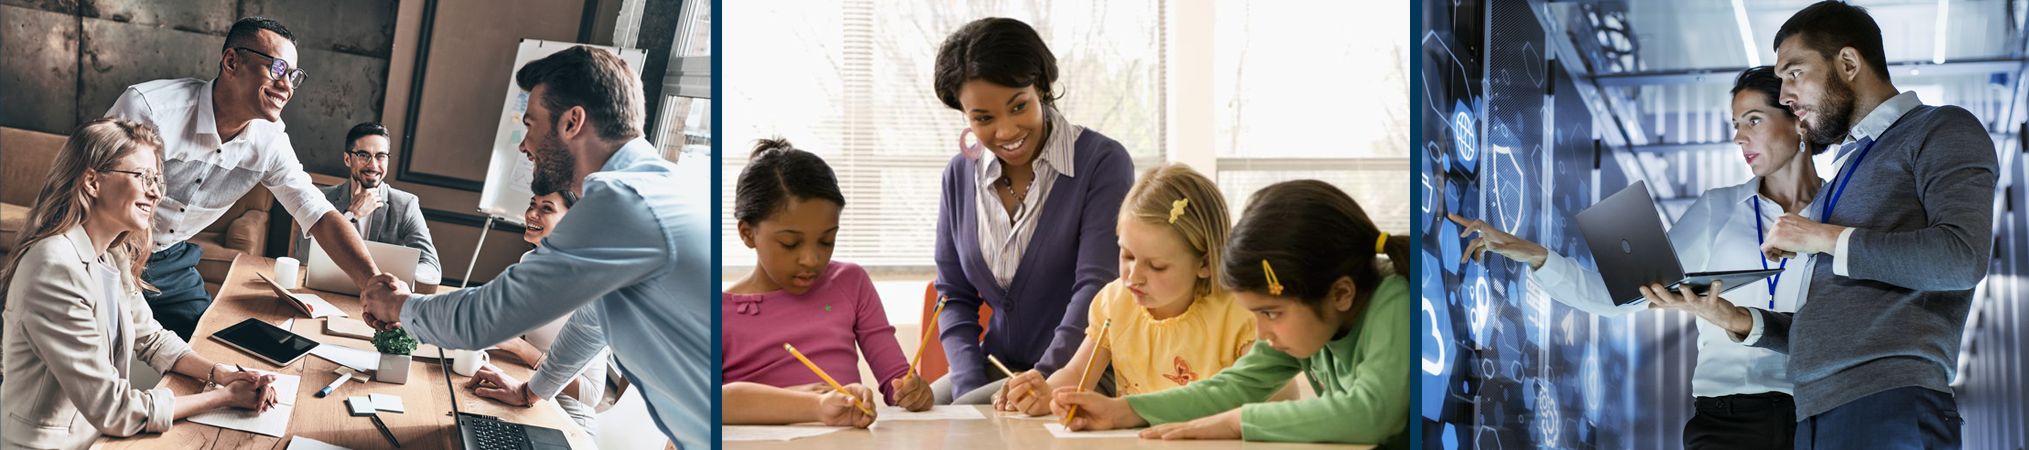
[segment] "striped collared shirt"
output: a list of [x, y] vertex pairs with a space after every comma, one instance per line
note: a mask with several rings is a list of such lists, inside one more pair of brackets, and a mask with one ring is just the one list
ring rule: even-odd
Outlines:
[[1034, 176], [1016, 217], [1010, 218], [1005, 205], [995, 189], [1008, 189], [1000, 182], [1004, 167], [997, 157], [983, 157], [978, 160], [980, 167], [976, 172], [976, 211], [981, 225], [977, 231], [983, 258], [1000, 288], [1008, 288], [1016, 273], [1057, 175], [1075, 177], [1074, 145], [1084, 128], [1069, 123], [1055, 108], [1046, 109], [1049, 133], [1032, 165]]

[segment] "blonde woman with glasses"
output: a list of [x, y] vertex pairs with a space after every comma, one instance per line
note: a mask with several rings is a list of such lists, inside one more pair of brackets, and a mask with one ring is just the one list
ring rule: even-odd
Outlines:
[[[217, 364], [192, 352], [189, 345], [154, 319], [140, 291], [154, 288], [138, 279], [149, 253], [149, 222], [161, 194], [160, 139], [152, 128], [131, 121], [107, 118], [91, 121], [76, 129], [59, 153], [29, 215], [29, 224], [1, 272], [0, 360], [0, 449], [85, 449], [102, 434], [120, 436], [167, 431], [175, 419], [225, 406], [265, 411], [277, 401], [272, 377]], [[165, 388], [146, 390], [129, 385], [129, 362], [137, 357], [159, 371], [179, 373], [223, 387], [180, 397]]]

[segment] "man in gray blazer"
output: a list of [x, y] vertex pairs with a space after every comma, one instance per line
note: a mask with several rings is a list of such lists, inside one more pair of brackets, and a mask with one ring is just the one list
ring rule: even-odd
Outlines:
[[[441, 284], [441, 266], [428, 229], [415, 195], [394, 188], [384, 183], [390, 148], [390, 140], [386, 127], [374, 122], [366, 122], [355, 126], [348, 133], [344, 160], [349, 169], [347, 182], [319, 189], [365, 240], [398, 245], [419, 249], [420, 254], [415, 276], [416, 283], [434, 285]], [[306, 258], [309, 240], [299, 235], [295, 253], [298, 259]]]

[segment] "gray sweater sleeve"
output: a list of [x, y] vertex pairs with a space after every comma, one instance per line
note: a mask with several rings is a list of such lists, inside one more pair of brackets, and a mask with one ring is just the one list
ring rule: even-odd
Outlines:
[[1993, 143], [1971, 114], [1957, 107], [1940, 107], [1934, 115], [1937, 128], [1928, 135], [1909, 165], [1918, 184], [1919, 202], [1929, 221], [1925, 228], [1902, 232], [1886, 232], [1854, 228], [1845, 255], [1849, 278], [1877, 281], [1919, 291], [1951, 291], [1973, 289], [1986, 274], [1992, 243], [1993, 204], [1998, 164]]
[[1787, 354], [1789, 353], [1789, 328], [1794, 316], [1794, 312], [1778, 312], [1757, 308], [1746, 308], [1760, 319], [1762, 328], [1762, 333], [1759, 339], [1750, 346]]

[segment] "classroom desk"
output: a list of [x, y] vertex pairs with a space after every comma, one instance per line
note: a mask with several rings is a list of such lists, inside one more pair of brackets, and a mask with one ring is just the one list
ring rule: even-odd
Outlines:
[[[592, 437], [579, 430], [555, 403], [544, 400], [529, 408], [515, 407], [480, 397], [459, 385], [446, 390], [447, 382], [461, 385], [469, 378], [452, 374], [448, 380], [432, 354], [417, 353], [406, 384], [350, 381], [329, 396], [316, 399], [315, 392], [339, 377], [333, 372], [339, 365], [312, 354], [281, 368], [208, 338], [213, 332], [251, 317], [275, 324], [295, 317], [291, 331], [324, 343], [373, 350], [370, 341], [323, 334], [324, 319], [309, 319], [276, 297], [255, 272], [273, 277], [274, 259], [244, 255], [236, 258], [217, 296], [196, 327], [193, 351], [224, 364], [300, 376], [301, 380], [288, 434], [279, 438], [178, 420], [166, 434], [144, 433], [130, 438], [101, 437], [93, 449], [285, 449], [291, 436], [301, 436], [356, 450], [393, 449], [368, 418], [350, 416], [344, 404], [345, 397], [378, 393], [402, 396], [405, 413], [382, 412], [378, 414], [405, 449], [458, 448], [457, 436], [452, 416], [451, 393], [453, 389], [462, 412], [499, 417], [508, 421], [564, 430], [574, 449], [596, 449]], [[297, 293], [314, 293], [357, 320], [363, 316], [360, 300], [354, 296], [304, 289], [299, 278]], [[165, 374], [157, 387], [168, 387], [179, 396], [200, 392], [201, 381], [181, 374]], [[526, 381], [534, 370], [512, 358], [500, 358], [505, 352], [495, 352], [492, 363], [507, 374]]]
[[1138, 439], [1056, 439], [1042, 426], [1053, 421], [1055, 416], [1034, 417], [1001, 414], [986, 406], [977, 406], [988, 420], [910, 421], [877, 422], [871, 429], [847, 429], [813, 437], [784, 441], [758, 441], [724, 442], [723, 449], [731, 450], [882, 448], [959, 448], [971, 450], [1017, 449], [1024, 450], [1188, 449], [1241, 449], [1254, 450], [1311, 449], [1362, 450], [1373, 449], [1373, 445], [1321, 444], [1227, 441], [1169, 441]]

